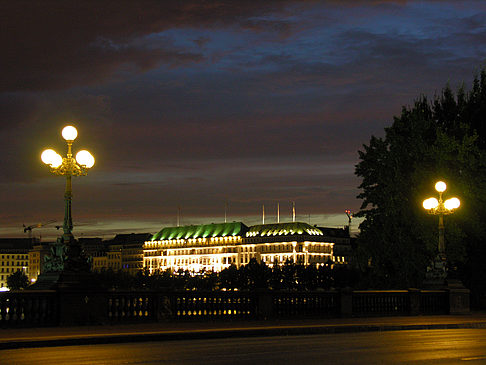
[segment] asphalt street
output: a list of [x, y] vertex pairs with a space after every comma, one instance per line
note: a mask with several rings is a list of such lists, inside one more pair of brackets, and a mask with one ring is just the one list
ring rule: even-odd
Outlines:
[[435, 330], [389, 331], [290, 336], [237, 338], [129, 343], [58, 347], [24, 348], [0, 351], [0, 364], [231, 364], [460, 364], [486, 364], [486, 329], [437, 329]]

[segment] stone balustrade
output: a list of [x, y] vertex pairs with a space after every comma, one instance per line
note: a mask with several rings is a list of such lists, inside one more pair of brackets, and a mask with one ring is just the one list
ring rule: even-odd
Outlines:
[[408, 315], [460, 313], [469, 311], [469, 292], [463, 289], [427, 290], [411, 289], [407, 290], [363, 291], [350, 290], [305, 292], [251, 291], [95, 291], [69, 290], [47, 291], [24, 291], [0, 293], [0, 328], [90, 324], [149, 322], [177, 320], [230, 320], [288, 318], [320, 318], [382, 316], [404, 316]]

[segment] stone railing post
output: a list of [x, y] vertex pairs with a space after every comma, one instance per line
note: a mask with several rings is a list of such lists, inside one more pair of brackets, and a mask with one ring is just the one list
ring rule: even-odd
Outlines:
[[470, 290], [464, 287], [460, 281], [455, 281], [449, 280], [448, 284], [447, 289], [449, 296], [449, 314], [461, 314], [470, 312]]
[[173, 318], [173, 307], [175, 310], [175, 306], [173, 304], [175, 297], [173, 293], [165, 292], [158, 292], [156, 295], [156, 302], [155, 307], [156, 313], [156, 321], [167, 321]]
[[272, 292], [268, 290], [259, 290], [255, 292], [257, 298], [256, 302], [257, 306], [257, 311], [256, 315], [258, 319], [266, 319], [274, 317], [273, 308]]
[[413, 288], [409, 288], [408, 291], [409, 298], [410, 304], [410, 313], [408, 313], [412, 316], [415, 316], [420, 314], [420, 302], [421, 290]]
[[58, 298], [58, 307], [59, 323], [61, 326], [66, 325], [101, 324], [107, 322], [108, 297], [105, 291], [89, 291], [62, 289], [57, 292]]
[[340, 290], [340, 313], [341, 317], [351, 317], [353, 314], [353, 307], [352, 303], [353, 291], [351, 288], [344, 288]]

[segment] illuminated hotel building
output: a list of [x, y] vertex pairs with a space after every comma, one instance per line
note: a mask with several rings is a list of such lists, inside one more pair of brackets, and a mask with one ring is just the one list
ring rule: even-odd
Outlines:
[[153, 236], [151, 240], [145, 242], [143, 248], [144, 259], [143, 266], [148, 269], [151, 273], [157, 270], [163, 271], [168, 269], [176, 271], [180, 269], [198, 272], [202, 270], [219, 272], [233, 264], [239, 267], [248, 263], [253, 258], [271, 267], [275, 264], [282, 264], [288, 260], [305, 265], [314, 264], [321, 265], [333, 258], [333, 248], [334, 244], [323, 232], [320, 228], [301, 222], [255, 225], [249, 227], [240, 222], [211, 224], [192, 226], [170, 227], [164, 228]]

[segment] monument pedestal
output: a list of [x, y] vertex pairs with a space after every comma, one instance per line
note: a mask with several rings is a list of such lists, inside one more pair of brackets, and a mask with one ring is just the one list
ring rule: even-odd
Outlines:
[[58, 320], [59, 325], [74, 325], [99, 324], [106, 320], [106, 316], [108, 304], [107, 292], [101, 288], [98, 281], [94, 279], [94, 274], [90, 272], [90, 266], [88, 260], [83, 256], [81, 248], [78, 243], [74, 239], [61, 237], [57, 242], [51, 245], [51, 255], [47, 256], [44, 265], [45, 272], [39, 275], [36, 282], [27, 289], [32, 290], [51, 290], [56, 291]]
[[28, 289], [31, 290], [52, 290], [56, 292], [56, 301], [58, 324], [64, 326], [96, 324], [101, 324], [106, 321], [106, 316], [108, 305], [108, 299], [107, 292], [99, 286], [92, 273], [86, 272], [76, 272], [64, 271], [62, 272], [52, 272], [41, 274], [38, 278], [37, 282]]
[[449, 314], [462, 314], [470, 312], [470, 290], [464, 287], [461, 281], [447, 278], [446, 261], [438, 255], [433, 262], [432, 266], [427, 269], [426, 278], [423, 284], [424, 289], [429, 290], [446, 290], [448, 293], [449, 310], [448, 311]]
[[89, 272], [60, 271], [62, 272], [53, 272], [43, 273], [38, 277], [36, 282], [27, 289], [32, 290], [52, 290], [65, 289], [90, 290], [94, 290], [99, 289], [99, 285], [93, 278], [93, 274]]
[[83, 254], [82, 250], [78, 242], [72, 237], [61, 236], [56, 243], [50, 244], [50, 255], [45, 255], [43, 267], [44, 272], [38, 276], [36, 283], [30, 286], [29, 289], [38, 290], [56, 290], [59, 288], [82, 288], [91, 287], [96, 284], [91, 278], [90, 265], [87, 258]]
[[426, 275], [426, 279], [424, 281], [423, 285], [425, 289], [436, 290], [445, 289], [447, 286], [447, 282], [446, 280], [447, 276], [446, 261], [439, 255], [437, 255], [434, 260], [431, 264], [427, 269]]

